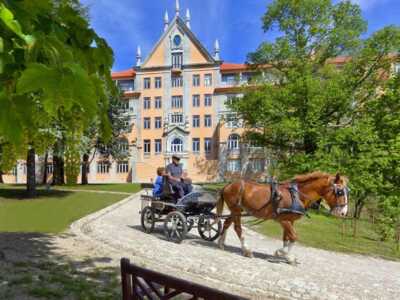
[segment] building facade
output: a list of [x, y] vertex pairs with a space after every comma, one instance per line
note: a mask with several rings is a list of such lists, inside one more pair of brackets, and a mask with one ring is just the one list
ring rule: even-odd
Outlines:
[[137, 66], [128, 70], [113, 73], [113, 78], [124, 93], [124, 110], [130, 119], [130, 127], [126, 135], [129, 145], [130, 156], [128, 170], [127, 181], [138, 182], [145, 182], [155, 177], [156, 168], [168, 164], [174, 154], [179, 155], [184, 168], [195, 182], [217, 181], [240, 172], [244, 164], [249, 164], [255, 172], [263, 172], [265, 167], [265, 157], [263, 148], [249, 147], [241, 143], [242, 126], [227, 108], [227, 102], [240, 95], [239, 87], [248, 82], [253, 74], [245, 65], [228, 63], [221, 61], [218, 39], [216, 40], [212, 54], [204, 47], [191, 30], [189, 9], [181, 18], [178, 1], [175, 15], [170, 23], [167, 12], [164, 18], [164, 31], [161, 37], [147, 57], [143, 60], [140, 46], [137, 50]]

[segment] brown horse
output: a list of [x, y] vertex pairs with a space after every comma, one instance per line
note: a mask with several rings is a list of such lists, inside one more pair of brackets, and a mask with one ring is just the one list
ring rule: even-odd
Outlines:
[[242, 234], [241, 219], [243, 211], [257, 218], [266, 220], [273, 219], [280, 223], [283, 229], [283, 248], [278, 249], [275, 253], [276, 256], [285, 257], [291, 263], [295, 262], [295, 258], [289, 254], [297, 239], [297, 235], [294, 228], [294, 222], [299, 219], [304, 215], [304, 209], [306, 209], [314, 202], [322, 198], [325, 200], [331, 209], [331, 213], [336, 216], [343, 217], [347, 214], [348, 206], [348, 197], [347, 178], [339, 175], [332, 175], [320, 172], [315, 172], [297, 176], [291, 181], [283, 182], [276, 187], [277, 200], [272, 200], [271, 195], [273, 191], [270, 184], [259, 184], [251, 181], [239, 180], [225, 186], [221, 192], [221, 196], [217, 205], [217, 215], [221, 216], [223, 211], [224, 203], [226, 203], [231, 213], [224, 223], [222, 233], [218, 243], [220, 248], [223, 250], [227, 231], [233, 221], [235, 230], [241, 242], [243, 254], [248, 257], [252, 257], [252, 253], [246, 244]]

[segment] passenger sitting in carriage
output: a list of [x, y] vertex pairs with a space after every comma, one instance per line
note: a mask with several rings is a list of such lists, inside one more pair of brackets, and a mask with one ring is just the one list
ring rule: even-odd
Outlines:
[[183, 198], [184, 196], [192, 191], [192, 187], [190, 178], [187, 177], [187, 173], [185, 172], [184, 174], [182, 166], [179, 162], [180, 162], [180, 158], [178, 156], [174, 155], [173, 157], [172, 155], [172, 163], [169, 164], [166, 169], [166, 172], [168, 176], [168, 181], [171, 185], [173, 189], [177, 192], [179, 198]]
[[162, 195], [163, 189], [163, 175], [164, 177], [166, 175], [165, 170], [165, 168], [161, 167], [158, 168], [157, 169], [157, 175], [156, 179], [154, 183], [153, 192], [153, 196], [158, 197], [159, 197]]

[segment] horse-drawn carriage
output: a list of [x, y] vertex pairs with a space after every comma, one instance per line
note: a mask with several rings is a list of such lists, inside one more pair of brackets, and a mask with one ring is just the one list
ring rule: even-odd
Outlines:
[[[212, 195], [204, 192], [195, 190], [186, 195], [182, 198], [177, 198], [177, 196], [172, 190], [171, 186], [165, 181], [162, 195], [158, 197], [148, 194], [142, 194], [141, 199], [142, 203], [140, 212], [141, 216], [141, 226], [146, 233], [152, 233], [158, 223], [162, 223], [165, 236], [170, 241], [180, 243], [192, 229], [196, 228], [201, 238], [207, 241], [214, 241], [219, 237], [222, 230], [222, 226], [221, 222], [213, 211], [216, 205], [216, 201]], [[152, 184], [145, 184], [141, 186], [146, 189], [152, 188]]]

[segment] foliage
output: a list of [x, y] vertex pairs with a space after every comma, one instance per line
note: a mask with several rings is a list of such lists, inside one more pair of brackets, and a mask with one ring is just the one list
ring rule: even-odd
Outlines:
[[251, 64], [269, 66], [267, 72], [272, 81], [265, 81], [255, 89], [246, 90], [243, 98], [236, 99], [231, 106], [244, 121], [248, 131], [248, 138], [255, 139], [271, 149], [278, 162], [279, 176], [284, 178], [317, 169], [332, 172], [340, 171], [350, 178], [352, 197], [360, 210], [365, 202], [398, 195], [399, 127], [399, 79], [387, 80], [395, 57], [391, 54], [400, 51], [400, 27], [390, 26], [379, 30], [366, 39], [361, 38], [366, 29], [366, 22], [362, 19], [360, 7], [345, 0], [333, 4], [331, 0], [275, 0], [269, 6], [263, 18], [265, 32], [278, 28], [283, 34], [273, 42], [263, 42], [255, 53], [250, 53], [248, 59]]
[[42, 153], [58, 140], [72, 132], [82, 132], [96, 120], [102, 137], [107, 140], [112, 132], [107, 115], [109, 107], [107, 92], [115, 94], [116, 90], [111, 78], [111, 69], [113, 62], [113, 54], [106, 42], [91, 29], [85, 15], [85, 11], [77, 0], [67, 0], [9, 1], [0, 4], [0, 87], [0, 137], [19, 148], [29, 146], [38, 149], [37, 153]]

